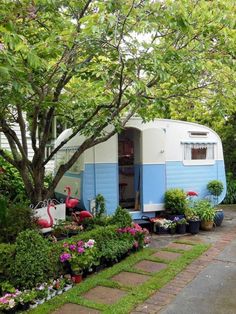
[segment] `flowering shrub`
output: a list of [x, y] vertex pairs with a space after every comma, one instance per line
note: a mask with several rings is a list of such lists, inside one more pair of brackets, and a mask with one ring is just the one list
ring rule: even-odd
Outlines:
[[29, 303], [36, 298], [37, 294], [35, 289], [30, 290], [26, 290], [22, 291], [15, 289], [14, 293], [7, 293], [3, 296], [0, 299], [0, 312], [3, 311], [7, 311], [13, 309], [18, 305], [21, 304], [25, 304]]
[[17, 290], [13, 293], [7, 293], [2, 297], [0, 299], [0, 310], [8, 310], [13, 309], [16, 305], [17, 304], [16, 299], [22, 293], [18, 290]]
[[133, 247], [137, 249], [137, 248], [141, 248], [146, 244], [150, 243], [149, 232], [147, 229], [143, 228], [142, 228], [137, 224], [133, 223], [131, 227], [126, 227], [117, 229], [117, 232], [123, 234], [121, 233], [126, 233], [131, 235], [132, 236], [134, 241], [133, 243]]
[[70, 243], [64, 243], [63, 245], [64, 251], [60, 256], [60, 260], [62, 263], [69, 262], [72, 268], [73, 272], [80, 273], [82, 273], [84, 269], [89, 269], [91, 266], [96, 264], [98, 260], [98, 254], [97, 249], [95, 245], [95, 240], [91, 239], [86, 242], [79, 240], [81, 241]]

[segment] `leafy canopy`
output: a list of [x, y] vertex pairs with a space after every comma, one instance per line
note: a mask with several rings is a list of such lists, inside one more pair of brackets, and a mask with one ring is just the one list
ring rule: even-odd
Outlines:
[[[17, 1], [3, 0], [0, 5], [0, 92], [0, 130], [7, 137], [12, 154], [12, 158], [1, 149], [0, 154], [9, 162], [19, 170], [27, 192], [32, 202], [36, 202], [50, 196], [60, 179], [86, 149], [109, 138], [124, 127], [126, 122], [133, 114], [138, 113], [144, 120], [159, 116], [170, 116], [174, 109], [175, 117], [179, 117], [179, 108], [185, 111], [193, 106], [194, 114], [198, 115], [199, 107], [208, 109], [212, 104], [212, 112], [220, 112], [225, 90], [223, 83], [227, 82], [230, 87], [234, 79], [235, 53], [235, 8], [233, 0], [201, 1], [186, 0], [182, 1], [120, 0], [84, 0], [80, 1], [66, 0], [25, 0]], [[46, 146], [51, 138], [52, 121], [56, 118], [74, 129], [67, 141], [79, 133], [84, 134], [87, 138], [69, 160], [60, 166], [49, 188], [44, 187], [45, 168], [65, 141], [45, 157]], [[15, 131], [13, 124], [19, 125], [20, 137]], [[234, 92], [229, 92], [230, 88], [226, 87], [227, 92], [233, 100]], [[31, 145], [33, 150], [33, 157], [29, 154]]]

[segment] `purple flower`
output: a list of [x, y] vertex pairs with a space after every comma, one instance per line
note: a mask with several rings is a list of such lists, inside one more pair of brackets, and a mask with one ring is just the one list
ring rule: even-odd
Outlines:
[[77, 250], [79, 254], [80, 254], [84, 253], [85, 249], [82, 247], [78, 247], [78, 250]]
[[71, 254], [67, 253], [64, 253], [60, 255], [60, 260], [62, 263], [71, 259]]
[[69, 246], [68, 243], [63, 243], [63, 247], [66, 248]]
[[70, 245], [69, 244], [69, 248], [71, 251], [75, 251], [76, 249], [76, 245], [72, 245], [74, 244]]
[[77, 245], [78, 247], [82, 247], [84, 244], [85, 243], [81, 240], [82, 241], [78, 241]]

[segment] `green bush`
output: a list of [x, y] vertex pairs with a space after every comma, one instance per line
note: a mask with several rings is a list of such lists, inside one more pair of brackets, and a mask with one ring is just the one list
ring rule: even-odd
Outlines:
[[221, 181], [217, 180], [212, 180], [208, 182], [207, 187], [208, 190], [212, 195], [217, 197], [218, 196], [221, 194], [224, 188], [223, 183]]
[[132, 222], [132, 218], [128, 211], [125, 209], [119, 206], [118, 206], [114, 214], [111, 219], [111, 223], [116, 225], [121, 228], [129, 226], [131, 226]]
[[27, 230], [20, 233], [16, 240], [15, 261], [14, 265], [12, 267], [11, 277], [12, 281], [17, 287], [24, 288], [33, 288], [38, 284], [47, 281], [52, 275], [52, 270], [54, 265], [52, 262], [50, 252], [51, 254], [51, 247], [50, 243], [37, 232], [33, 230]]
[[34, 229], [38, 228], [33, 217], [33, 213], [31, 208], [26, 204], [22, 203], [14, 204], [8, 203], [5, 209], [4, 210], [4, 215], [5, 216], [0, 219], [0, 238], [1, 242], [7, 242], [14, 243], [18, 234], [22, 231], [26, 230], [27, 229]]
[[96, 210], [95, 214], [97, 218], [99, 218], [105, 214], [106, 213], [105, 198], [104, 199], [103, 195], [99, 194], [96, 197]]
[[8, 279], [10, 275], [12, 266], [14, 265], [15, 246], [16, 245], [10, 244], [1, 243], [0, 246], [0, 277], [4, 280]]
[[20, 201], [25, 200], [28, 198], [27, 197], [23, 182], [19, 173], [18, 170], [0, 156], [0, 163], [2, 170], [2, 171], [0, 175], [0, 194], [4, 195], [4, 196], [9, 198], [9, 200], [14, 201]]
[[223, 201], [224, 204], [236, 204], [236, 180], [233, 175], [233, 173], [229, 172], [226, 176], [227, 184], [227, 188], [226, 195]]
[[[134, 242], [134, 238], [130, 234], [124, 233], [121, 234], [117, 232], [118, 227], [114, 225], [112, 225], [105, 227], [97, 227], [97, 228], [65, 240], [64, 243], [72, 243], [76, 240], [80, 240], [87, 241], [90, 239], [94, 239], [96, 242], [96, 246], [98, 249], [99, 255], [100, 261], [109, 260], [115, 261], [123, 254], [129, 251], [133, 246]], [[63, 250], [62, 243], [57, 243], [61, 248], [61, 253]]]
[[167, 210], [172, 214], [183, 214], [186, 209], [188, 204], [186, 196], [186, 194], [183, 189], [175, 188], [171, 188], [165, 192], [164, 198], [165, 208]]
[[84, 230], [88, 231], [98, 227], [99, 226], [107, 226], [111, 224], [111, 222], [112, 218], [108, 216], [96, 216], [92, 218], [88, 218], [84, 219], [82, 223]]

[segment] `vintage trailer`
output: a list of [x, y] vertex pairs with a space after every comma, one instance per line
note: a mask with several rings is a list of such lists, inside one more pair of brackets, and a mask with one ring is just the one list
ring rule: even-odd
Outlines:
[[[215, 179], [222, 181], [225, 189], [218, 199], [218, 203], [222, 201], [226, 192], [226, 183], [222, 144], [220, 138], [212, 129], [198, 124], [174, 120], [158, 119], [144, 124], [140, 118], [132, 118], [121, 133], [115, 135], [107, 141], [87, 150], [83, 154], [70, 170], [63, 176], [56, 189], [56, 194], [59, 199], [65, 198], [64, 186], [69, 185], [72, 189], [72, 196], [79, 198], [81, 207], [89, 211], [93, 208], [96, 195], [101, 194], [105, 197], [107, 214], [112, 214], [118, 205], [129, 209], [134, 219], [140, 218], [144, 214], [153, 217], [156, 211], [164, 210], [164, 192], [170, 188], [181, 188], [187, 191], [193, 190], [197, 192], [200, 198], [205, 198], [209, 193], [206, 187], [209, 181]], [[78, 135], [62, 148], [56, 156], [56, 167], [69, 158], [83, 141], [84, 137]], [[67, 129], [56, 140], [56, 146], [71, 134], [71, 130]]]

